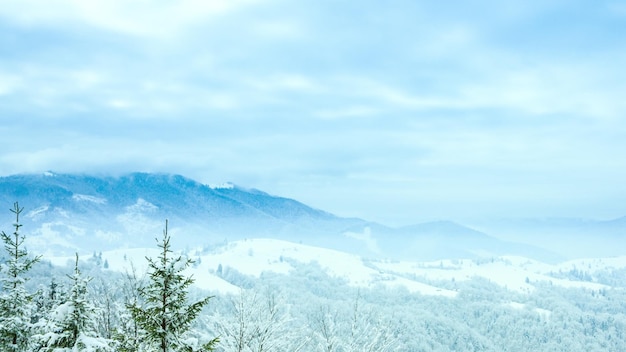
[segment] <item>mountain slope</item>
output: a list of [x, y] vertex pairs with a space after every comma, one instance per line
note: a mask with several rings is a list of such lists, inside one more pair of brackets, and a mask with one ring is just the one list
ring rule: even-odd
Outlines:
[[468, 258], [495, 257], [503, 255], [518, 255], [546, 261], [554, 261], [560, 258], [555, 254], [537, 247], [498, 239], [476, 230], [450, 221], [436, 221], [402, 227], [387, 234], [383, 247], [385, 252], [396, 252], [398, 257], [414, 260], [433, 260], [451, 258]]
[[[165, 219], [170, 219], [170, 228], [180, 246], [196, 246], [248, 238], [272, 238], [335, 249], [370, 257], [386, 257], [416, 260], [431, 260], [449, 258], [473, 258], [503, 255], [522, 255], [544, 260], [552, 255], [535, 247], [504, 241], [452, 222], [433, 222], [395, 229], [360, 219], [344, 218], [310, 207], [295, 200], [271, 195], [261, 191], [228, 184], [220, 186], [209, 186], [179, 175], [143, 173], [132, 173], [117, 177], [101, 177], [79, 174], [57, 174], [48, 172], [43, 174], [26, 174], [0, 177], [0, 203], [8, 207], [16, 200], [25, 208], [26, 216], [21, 219], [28, 234], [29, 246], [52, 253], [72, 253], [76, 251], [99, 251], [124, 247], [133, 248], [154, 246], [154, 240], [162, 231]], [[1, 229], [9, 229], [13, 220], [9, 213], [0, 214]]]
[[[119, 177], [98, 177], [82, 175], [45, 173], [36, 175], [17, 175], [0, 178], [0, 203], [9, 205], [16, 201], [26, 208], [26, 217], [22, 219], [26, 229], [35, 233], [35, 245], [46, 245], [47, 249], [58, 250], [62, 247], [73, 252], [78, 248], [108, 248], [142, 246], [151, 246], [155, 236], [160, 233], [165, 219], [169, 219], [175, 232], [184, 233], [180, 240], [184, 244], [207, 243], [231, 239], [265, 236], [305, 240], [322, 233], [328, 237], [341, 234], [345, 228], [364, 221], [356, 219], [345, 219], [307, 206], [294, 200], [273, 196], [257, 190], [249, 190], [235, 186], [223, 187], [211, 187], [178, 175], [139, 173], [133, 173]], [[0, 215], [2, 228], [8, 228], [12, 222], [7, 211], [6, 215]]]
[[503, 219], [482, 224], [481, 227], [490, 233], [499, 233], [504, 240], [526, 243], [545, 248], [549, 248], [553, 251], [559, 253], [564, 257], [570, 259], [585, 257], [597, 257], [620, 256], [626, 254], [626, 216], [611, 220], [595, 220], [575, 218], [512, 219]]

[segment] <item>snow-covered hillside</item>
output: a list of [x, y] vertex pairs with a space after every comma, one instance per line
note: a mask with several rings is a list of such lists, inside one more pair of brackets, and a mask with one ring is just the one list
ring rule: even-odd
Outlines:
[[[296, 263], [307, 264], [316, 263], [330, 276], [343, 279], [348, 285], [366, 288], [384, 287], [389, 288], [403, 288], [413, 293], [453, 298], [459, 293], [450, 287], [449, 283], [467, 281], [481, 278], [514, 292], [531, 294], [539, 282], [569, 288], [578, 288], [597, 291], [610, 287], [593, 281], [594, 272], [605, 270], [626, 268], [626, 257], [612, 258], [583, 259], [556, 264], [548, 264], [522, 257], [505, 256], [481, 260], [445, 260], [426, 262], [418, 262], [379, 260], [366, 260], [356, 255], [329, 249], [273, 239], [250, 239], [231, 242], [208, 252], [202, 249], [187, 250], [186, 254], [196, 262], [188, 271], [196, 280], [196, 285], [203, 289], [225, 293], [237, 293], [241, 289], [220, 277], [220, 270], [233, 269], [242, 274], [257, 278], [268, 272], [290, 275]], [[137, 249], [122, 249], [102, 252], [102, 258], [110, 270], [130, 272], [133, 268], [139, 273], [146, 271], [146, 257], [157, 257], [157, 249]], [[58, 265], [66, 264], [74, 258], [49, 256], [44, 259]], [[586, 278], [569, 278], [563, 273], [580, 272], [585, 274]]]
[[[193, 276], [196, 287], [207, 291], [193, 290], [193, 297], [215, 295], [199, 322], [198, 331], [205, 337], [224, 336], [222, 351], [230, 351], [236, 331], [251, 335], [268, 327], [279, 328], [272, 338], [296, 346], [308, 346], [303, 350], [318, 351], [328, 341], [350, 347], [357, 343], [390, 343], [401, 351], [514, 351], [622, 351], [626, 345], [626, 316], [623, 309], [626, 296], [626, 257], [582, 259], [555, 264], [549, 264], [518, 256], [504, 256], [481, 259], [459, 259], [428, 261], [402, 261], [371, 259], [340, 251], [277, 239], [249, 239], [233, 241], [210, 247], [190, 247], [176, 252], [196, 261], [184, 274]], [[161, 251], [154, 245], [150, 248], [131, 248], [82, 254], [84, 272], [96, 278], [90, 282], [91, 297], [103, 308], [113, 297], [128, 298], [129, 289], [144, 284], [148, 257], [156, 259]], [[55, 276], [62, 287], [63, 279], [74, 263], [74, 257], [45, 255], [31, 282], [41, 289], [52, 287]], [[124, 304], [114, 307], [116, 315], [124, 314]], [[130, 277], [118, 273], [136, 273]]]

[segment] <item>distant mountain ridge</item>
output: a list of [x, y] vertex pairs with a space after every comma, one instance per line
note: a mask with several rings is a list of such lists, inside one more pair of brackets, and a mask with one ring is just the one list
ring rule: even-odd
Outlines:
[[43, 175], [17, 175], [0, 178], [0, 201], [8, 203], [18, 199], [24, 204], [50, 205], [61, 206], [79, 213], [98, 209], [103, 211], [131, 206], [141, 199], [154, 205], [165, 215], [186, 218], [190, 215], [199, 215], [211, 218], [246, 217], [272, 219], [286, 221], [295, 218], [309, 217], [319, 219], [335, 219], [333, 215], [307, 206], [294, 200], [273, 196], [257, 190], [248, 190], [237, 186], [217, 188], [202, 184], [179, 175], [140, 173], [133, 173], [118, 177], [97, 177], [86, 175], [75, 175], [47, 173]]
[[[46, 173], [42, 174], [21, 174], [0, 178], [0, 203], [9, 206], [16, 200], [26, 209], [25, 228], [40, 228], [44, 226], [51, 231], [72, 233], [79, 238], [99, 231], [101, 242], [119, 241], [123, 246], [151, 245], [150, 241], [159, 234], [165, 218], [169, 219], [172, 225], [189, 231], [186, 242], [213, 242], [219, 239], [232, 239], [263, 236], [278, 237], [295, 234], [303, 237], [323, 230], [337, 233], [364, 220], [340, 218], [329, 213], [312, 208], [294, 200], [270, 195], [262, 191], [231, 185], [227, 187], [212, 187], [179, 175], [144, 173], [132, 173], [117, 177], [99, 177], [88, 175]], [[0, 224], [10, 225], [11, 221], [9, 212], [0, 215]], [[144, 234], [134, 231], [139, 229], [155, 231]], [[129, 237], [123, 235], [135, 226]], [[99, 242], [91, 236], [87, 236], [94, 243]]]
[[[419, 259], [466, 258], [510, 254], [521, 255], [546, 254], [539, 249], [500, 240], [462, 225], [446, 221], [421, 224], [397, 229], [355, 218], [342, 218], [291, 199], [272, 195], [256, 189], [249, 189], [235, 185], [209, 186], [179, 175], [152, 173], [131, 173], [117, 177], [45, 172], [41, 174], [24, 174], [0, 177], [0, 203], [8, 207], [16, 200], [25, 208], [24, 229], [29, 235], [30, 245], [54, 252], [68, 253], [79, 250], [103, 250], [124, 247], [148, 247], [154, 245], [154, 238], [160, 235], [165, 219], [169, 219], [171, 228], [180, 246], [195, 246], [247, 238], [273, 238], [342, 250], [367, 256]], [[1, 229], [8, 231], [13, 220], [8, 211], [0, 214]]]
[[626, 254], [626, 216], [608, 220], [597, 220], [577, 218], [503, 219], [498, 220], [481, 226], [491, 233], [501, 233], [506, 240], [529, 243], [546, 248], [550, 248], [560, 253], [567, 258], [580, 258], [622, 256]]

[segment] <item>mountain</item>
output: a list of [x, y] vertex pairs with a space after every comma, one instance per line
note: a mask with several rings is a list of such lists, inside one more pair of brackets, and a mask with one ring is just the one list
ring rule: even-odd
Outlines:
[[24, 203], [57, 207], [80, 214], [100, 212], [105, 213], [142, 204], [152, 204], [159, 214], [177, 218], [187, 219], [191, 217], [220, 221], [233, 218], [249, 218], [264, 222], [292, 222], [303, 219], [332, 220], [337, 219], [330, 214], [313, 209], [293, 200], [272, 196], [256, 190], [248, 190], [232, 185], [216, 187], [208, 186], [178, 175], [135, 173], [116, 178], [110, 177], [101, 178], [85, 175], [66, 175], [47, 173], [42, 175], [19, 175], [2, 178], [0, 185], [0, 200], [8, 202], [12, 199], [19, 199]]
[[[0, 177], [0, 202], [9, 208], [16, 200], [26, 209], [21, 221], [28, 236], [28, 245], [42, 252], [71, 254], [76, 251], [99, 251], [120, 248], [152, 247], [163, 229], [165, 220], [169, 218], [169, 229], [179, 246], [196, 247], [249, 238], [271, 238], [335, 249], [370, 257], [387, 257], [418, 260], [430, 260], [446, 258], [471, 258], [504, 255], [524, 255], [544, 260], [545, 251], [529, 246], [501, 240], [459, 224], [443, 221], [398, 228], [394, 228], [360, 219], [339, 217], [324, 211], [312, 208], [295, 200], [271, 195], [256, 189], [250, 189], [231, 184], [209, 186], [179, 175], [146, 173], [132, 173], [117, 177], [45, 172], [41, 174], [24, 174]], [[10, 229], [13, 219], [8, 211], [0, 216], [1, 229]]]
[[386, 251], [394, 251], [404, 258], [418, 258], [422, 260], [434, 260], [444, 258], [461, 258], [496, 257], [505, 254], [523, 256], [549, 262], [561, 259], [555, 253], [533, 246], [498, 239], [466, 226], [449, 221], [435, 221], [398, 228], [388, 238]]
[[498, 233], [502, 239], [551, 249], [566, 258], [570, 259], [586, 257], [604, 257], [621, 256], [626, 254], [626, 216], [615, 219], [607, 220], [596, 220], [576, 218], [505, 219], [501, 219], [481, 224], [481, 228], [490, 233]]
[[[357, 219], [341, 218], [320, 210], [314, 209], [294, 200], [270, 195], [255, 189], [248, 189], [229, 184], [220, 186], [207, 186], [179, 175], [140, 173], [133, 173], [118, 177], [99, 177], [88, 175], [46, 173], [42, 174], [23, 174], [0, 178], [0, 202], [8, 207], [16, 201], [25, 209], [25, 215], [21, 220], [25, 229], [34, 234], [31, 245], [44, 246], [49, 250], [73, 251], [81, 248], [108, 249], [122, 247], [153, 246], [155, 237], [161, 233], [165, 219], [169, 219], [173, 232], [181, 233], [177, 242], [187, 245], [212, 243], [227, 240], [254, 237], [288, 238], [299, 241], [319, 242], [322, 238], [340, 234], [347, 228], [365, 221]], [[10, 212], [0, 215], [3, 230], [10, 227], [13, 221]]]

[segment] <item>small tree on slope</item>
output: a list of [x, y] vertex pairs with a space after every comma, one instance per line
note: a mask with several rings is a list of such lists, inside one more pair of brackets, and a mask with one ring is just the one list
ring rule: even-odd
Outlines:
[[26, 293], [24, 285], [27, 279], [26, 275], [34, 263], [38, 262], [40, 257], [31, 258], [23, 247], [25, 237], [19, 234], [19, 230], [22, 225], [19, 222], [19, 216], [23, 210], [16, 201], [12, 210], [17, 220], [14, 224], [15, 230], [12, 237], [4, 232], [0, 233], [8, 257], [6, 263], [2, 267], [0, 302], [0, 346], [2, 351], [26, 351], [32, 330], [31, 315], [34, 310], [33, 299], [34, 295]]
[[[189, 331], [191, 325], [202, 309], [208, 302], [210, 297], [189, 305], [187, 303], [187, 290], [194, 280], [190, 277], [186, 277], [181, 273], [193, 262], [189, 259], [184, 259], [180, 256], [174, 257], [171, 250], [167, 219], [162, 241], [158, 242], [161, 252], [157, 260], [147, 257], [149, 267], [148, 272], [148, 283], [139, 289], [140, 298], [143, 302], [142, 306], [135, 304], [129, 306], [133, 318], [145, 332], [144, 347], [146, 351], [174, 352], [183, 351], [193, 351], [193, 347], [184, 340], [185, 333]], [[218, 340], [213, 339], [202, 347], [202, 351], [211, 351]]]

